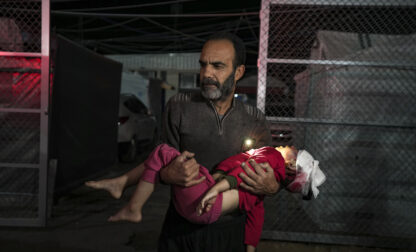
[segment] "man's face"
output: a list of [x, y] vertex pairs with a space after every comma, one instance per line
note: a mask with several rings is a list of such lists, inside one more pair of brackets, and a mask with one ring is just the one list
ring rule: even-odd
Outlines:
[[228, 97], [232, 93], [233, 93], [235, 81], [234, 80], [234, 75], [235, 71], [233, 71], [222, 84], [220, 82], [213, 79], [207, 78], [203, 78], [201, 81], [201, 92], [203, 96], [204, 97], [210, 100], [223, 100]]
[[203, 47], [199, 61], [201, 66], [200, 71], [201, 92], [204, 97], [211, 100], [223, 100], [233, 94], [235, 85], [235, 70], [233, 65], [234, 53], [234, 49], [232, 43], [227, 40], [213, 40], [207, 42]]

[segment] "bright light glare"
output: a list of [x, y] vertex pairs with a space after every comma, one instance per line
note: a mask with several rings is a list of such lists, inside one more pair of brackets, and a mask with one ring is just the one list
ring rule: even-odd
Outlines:
[[246, 145], [244, 146], [251, 147], [253, 144], [253, 140], [251, 139], [246, 139], [244, 143]]

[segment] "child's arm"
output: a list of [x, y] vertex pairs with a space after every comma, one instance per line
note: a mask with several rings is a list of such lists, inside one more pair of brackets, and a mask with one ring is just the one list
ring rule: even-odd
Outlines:
[[207, 191], [207, 192], [202, 199], [196, 210], [198, 215], [202, 215], [203, 212], [208, 212], [211, 208], [215, 201], [218, 194], [225, 191], [230, 189], [230, 185], [227, 180], [223, 179], [217, 183]]
[[212, 178], [216, 181], [218, 182], [219, 181], [226, 175], [226, 173], [220, 170], [212, 174]]

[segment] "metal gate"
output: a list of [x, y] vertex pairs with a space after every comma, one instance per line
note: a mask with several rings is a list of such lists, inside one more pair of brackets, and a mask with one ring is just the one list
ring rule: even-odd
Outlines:
[[5, 0], [0, 3], [1, 14], [0, 19], [0, 225], [11, 226], [42, 226], [46, 223], [48, 131], [49, 74], [49, 19], [50, 5], [49, 0]]
[[[293, 145], [309, 151], [320, 163], [321, 168], [327, 176], [327, 181], [321, 186], [318, 198], [310, 201], [301, 200], [300, 196], [282, 191], [274, 197], [266, 199], [266, 215], [262, 238], [269, 239], [411, 249], [416, 249], [416, 106], [416, 1], [406, 0], [262, 0], [257, 105], [266, 115], [270, 122], [275, 145]], [[285, 87], [275, 88], [270, 79], [285, 83]]]

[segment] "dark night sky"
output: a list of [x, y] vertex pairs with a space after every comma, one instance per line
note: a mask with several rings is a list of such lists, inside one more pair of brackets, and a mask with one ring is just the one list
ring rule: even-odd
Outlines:
[[[110, 54], [137, 53], [198, 52], [203, 42], [210, 33], [219, 30], [226, 30], [237, 33], [245, 41], [249, 51], [256, 52], [258, 49], [259, 11], [262, 1], [148, 1], [79, 1], [52, 0], [51, 8], [52, 12], [51, 19], [53, 30], [57, 33], [86, 46], [100, 53]], [[158, 15], [218, 14], [218, 16], [175, 17], [145, 16], [150, 14]], [[230, 13], [246, 13], [246, 15], [236, 16], [223, 16]], [[119, 8], [122, 6], [128, 6], [128, 8]]]

